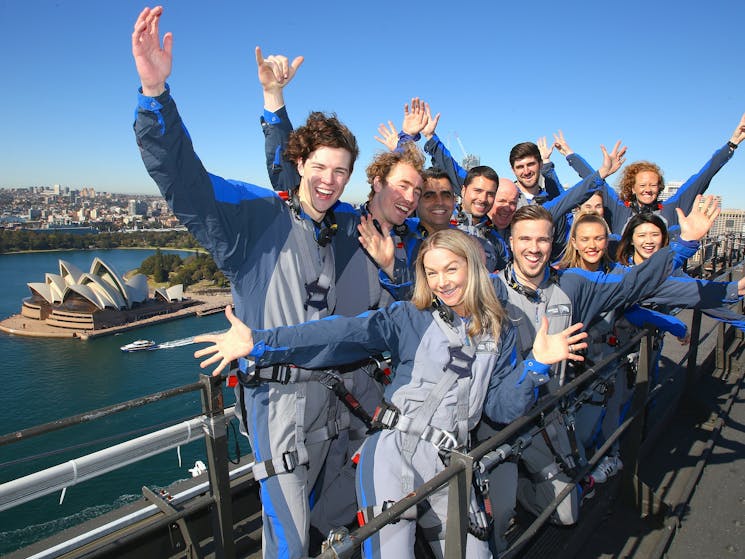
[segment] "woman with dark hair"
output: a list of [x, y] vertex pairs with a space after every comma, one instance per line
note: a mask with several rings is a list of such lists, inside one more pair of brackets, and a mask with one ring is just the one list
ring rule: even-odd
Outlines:
[[620, 264], [628, 266], [641, 263], [658, 250], [669, 243], [668, 231], [664, 221], [659, 215], [651, 213], [641, 213], [631, 217], [619, 241], [616, 253], [616, 259]]
[[[357, 496], [361, 512], [376, 513], [402, 498], [445, 467], [440, 457], [454, 449], [468, 451], [468, 434], [484, 413], [498, 423], [509, 423], [524, 413], [534, 402], [534, 389], [548, 381], [549, 365], [565, 359], [582, 360], [578, 353], [584, 346], [580, 323], [549, 337], [545, 317], [529, 357], [519, 364], [515, 347], [515, 333], [495, 293], [494, 285], [482, 261], [481, 249], [467, 234], [450, 228], [434, 233], [423, 242], [416, 260], [416, 284], [412, 300], [352, 318], [338, 316], [290, 327], [253, 331], [237, 319], [228, 307], [225, 312], [232, 326], [226, 334], [196, 336], [195, 341], [215, 344], [195, 353], [195, 357], [207, 357], [201, 367], [219, 363], [215, 374], [239, 357], [245, 372], [282, 363], [291, 363], [314, 370], [359, 361], [373, 354], [390, 353], [395, 376], [385, 390], [385, 402], [375, 417], [379, 429], [367, 438], [360, 451], [357, 469]], [[362, 544], [364, 557], [413, 557], [416, 519], [439, 557], [443, 554], [448, 492], [442, 489], [428, 499], [431, 509], [417, 518], [416, 512], [386, 527]], [[469, 535], [466, 554], [470, 557], [489, 557], [488, 544]]]

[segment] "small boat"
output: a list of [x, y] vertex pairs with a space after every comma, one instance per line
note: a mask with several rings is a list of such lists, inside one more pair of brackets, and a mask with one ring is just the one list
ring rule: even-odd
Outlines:
[[156, 345], [154, 341], [150, 340], [137, 340], [121, 347], [121, 351], [128, 352], [156, 349]]

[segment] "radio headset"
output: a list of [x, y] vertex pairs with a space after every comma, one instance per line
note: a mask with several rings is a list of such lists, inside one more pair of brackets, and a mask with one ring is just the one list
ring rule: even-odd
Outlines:
[[437, 297], [433, 297], [432, 304], [432, 308], [437, 311], [441, 319], [447, 324], [452, 327], [454, 323], [454, 314], [452, 310], [446, 305]]
[[[322, 222], [320, 223], [313, 221], [315, 233], [314, 238], [319, 246], [324, 247], [330, 243], [337, 231], [338, 227], [333, 210], [331, 209], [326, 211]], [[303, 212], [296, 189], [291, 192], [287, 191], [277, 191], [280, 198], [288, 203], [293, 212], [298, 218], [302, 218]]]
[[[535, 290], [520, 283], [516, 279], [513, 268], [513, 264], [511, 262], [503, 271], [505, 282], [506, 280], [507, 285], [518, 293], [526, 297], [530, 301], [534, 303], [540, 302], [541, 298], [540, 290]], [[548, 281], [554, 284], [558, 284], [559, 275], [555, 269], [548, 267]]]

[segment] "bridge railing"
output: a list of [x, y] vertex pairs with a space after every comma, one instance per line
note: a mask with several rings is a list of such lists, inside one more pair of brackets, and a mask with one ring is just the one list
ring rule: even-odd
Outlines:
[[[433, 478], [353, 532], [338, 531], [319, 558], [350, 557], [364, 540], [436, 491], [447, 487], [449, 496], [445, 556], [449, 558], [465, 557], [469, 496], [474, 469], [487, 470], [520, 453], [540, 431], [539, 419], [561, 404], [580, 405], [578, 400], [589, 385], [597, 380], [598, 372], [640, 344], [640, 354], [636, 386], [629, 415], [602, 447], [577, 472], [572, 483], [579, 483], [603, 457], [614, 442], [624, 434], [623, 445], [625, 494], [630, 495], [642, 514], [652, 503], [648, 489], [636, 477], [645, 435], [644, 423], [648, 400], [665, 388], [661, 385], [650, 387], [650, 369], [654, 354], [651, 333], [644, 330], [613, 354], [588, 369], [553, 394], [544, 398], [525, 415], [467, 453], [452, 452], [450, 465]], [[206, 443], [215, 552], [217, 557], [235, 557], [228, 467], [227, 426], [222, 389], [222, 378], [201, 376], [199, 382], [1, 436], [0, 446], [89, 421], [189, 392], [201, 391], [203, 413], [177, 426], [173, 434], [160, 434], [155, 444], [151, 439], [134, 442], [134, 460], [107, 454], [104, 459], [112, 466], [92, 468], [97, 475], [203, 436]], [[74, 472], [73, 476], [47, 470], [40, 477], [15, 480], [0, 485], [0, 511], [84, 480], [76, 464], [67, 464]], [[505, 553], [503, 557], [513, 557], [526, 546], [548, 520], [565, 495], [572, 489], [571, 485], [535, 519]], [[720, 325], [717, 334], [717, 366], [727, 367], [725, 348], [728, 340], [735, 335], [732, 328]], [[698, 346], [692, 343], [687, 354], [686, 383], [691, 385], [702, 372], [696, 367]], [[699, 339], [701, 325], [700, 312], [694, 312], [691, 328], [692, 339]], [[166, 508], [165, 513], [177, 522], [182, 522], [183, 513]], [[744, 244], [727, 248], [741, 257]], [[731, 268], [720, 279], [731, 280], [734, 272]], [[186, 527], [181, 530], [189, 537]], [[712, 258], [717, 255], [712, 247]]]

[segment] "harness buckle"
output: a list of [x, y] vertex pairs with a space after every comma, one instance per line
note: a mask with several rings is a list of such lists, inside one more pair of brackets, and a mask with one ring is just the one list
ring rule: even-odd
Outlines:
[[290, 451], [283, 453], [282, 458], [287, 473], [294, 471], [298, 464], [297, 453], [294, 451]]
[[458, 442], [454, 434], [450, 432], [436, 428], [432, 428], [430, 439], [429, 440], [434, 446], [440, 450], [452, 451], [459, 446]]
[[397, 407], [384, 400], [377, 406], [373, 415], [370, 427], [373, 430], [378, 430], [383, 428], [390, 429], [394, 428], [397, 423], [400, 416], [400, 412]]
[[234, 373], [241, 385], [245, 387], [255, 387], [259, 385], [259, 381], [258, 372], [255, 366], [255, 362], [242, 357], [231, 363], [231, 367], [230, 374]]

